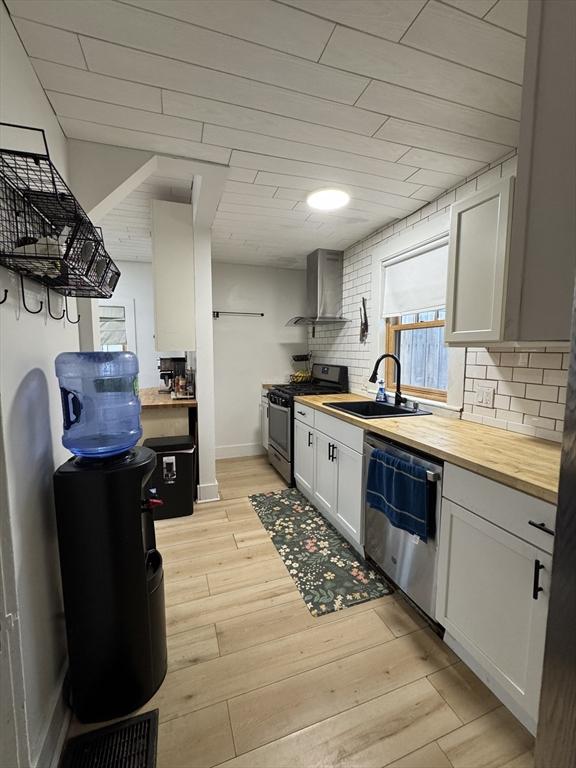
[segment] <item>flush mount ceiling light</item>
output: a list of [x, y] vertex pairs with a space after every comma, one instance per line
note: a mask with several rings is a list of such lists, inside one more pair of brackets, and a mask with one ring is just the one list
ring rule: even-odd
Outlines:
[[337, 189], [320, 189], [309, 194], [306, 199], [307, 204], [312, 208], [323, 211], [331, 211], [339, 209], [347, 205], [350, 200], [350, 195], [343, 190]]

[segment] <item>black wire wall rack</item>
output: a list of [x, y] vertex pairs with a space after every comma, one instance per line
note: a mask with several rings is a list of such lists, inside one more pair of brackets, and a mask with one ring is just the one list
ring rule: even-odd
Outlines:
[[41, 134], [45, 151], [41, 153], [0, 148], [0, 265], [38, 282], [65, 296], [96, 298], [111, 298], [121, 273], [105, 249], [101, 230], [94, 226], [58, 172], [51, 160], [45, 134], [42, 129], [10, 123], [0, 122], [0, 126]]

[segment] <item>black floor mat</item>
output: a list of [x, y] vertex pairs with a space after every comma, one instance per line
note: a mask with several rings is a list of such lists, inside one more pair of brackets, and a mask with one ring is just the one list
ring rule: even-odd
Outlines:
[[74, 738], [67, 743], [59, 768], [155, 768], [156, 762], [158, 727], [158, 709], [151, 711], [87, 733]]

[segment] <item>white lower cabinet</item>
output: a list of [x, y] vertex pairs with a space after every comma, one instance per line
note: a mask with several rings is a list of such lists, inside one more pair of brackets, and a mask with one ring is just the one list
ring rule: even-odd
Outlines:
[[332, 521], [336, 518], [338, 478], [338, 466], [331, 456], [335, 445], [331, 437], [315, 430], [314, 441], [314, 471], [313, 500], [317, 507]]
[[335, 448], [335, 458], [337, 465], [337, 518], [340, 525], [358, 544], [363, 542], [362, 522], [363, 518], [362, 488], [363, 455], [337, 442]]
[[315, 439], [314, 430], [307, 424], [298, 420], [294, 420], [294, 475], [298, 487], [303, 493], [309, 497], [313, 496], [314, 480], [314, 461]]
[[536, 728], [543, 660], [552, 558], [549, 554], [446, 498], [443, 500], [439, 552], [437, 612], [436, 618], [446, 629], [446, 641], [533, 733]]
[[311, 426], [297, 415], [294, 421], [294, 474], [297, 487], [358, 551], [362, 553], [363, 539], [363, 506], [362, 502], [363, 454], [355, 449], [363, 447], [363, 430], [316, 411], [315, 418], [326, 432]]

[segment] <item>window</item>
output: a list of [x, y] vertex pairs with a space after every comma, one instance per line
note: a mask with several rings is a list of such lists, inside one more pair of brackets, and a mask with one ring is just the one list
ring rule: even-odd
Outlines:
[[125, 306], [99, 305], [99, 326], [101, 345], [101, 351], [126, 351], [128, 347]]
[[[396, 354], [401, 362], [402, 371], [401, 386], [405, 394], [432, 400], [446, 401], [447, 391], [448, 355], [444, 340], [445, 310], [439, 309], [388, 318], [386, 322], [386, 351]], [[394, 391], [396, 373], [393, 361], [388, 360], [386, 366], [386, 388]]]
[[[400, 252], [381, 263], [382, 275], [382, 297], [381, 316], [384, 322], [383, 350], [399, 357], [402, 369], [401, 387], [404, 393], [413, 397], [446, 402], [448, 383], [448, 351], [444, 342], [445, 308], [448, 250], [447, 238], [443, 236], [426, 243], [422, 243]], [[388, 359], [385, 369], [386, 390], [394, 390], [396, 373], [394, 362]]]

